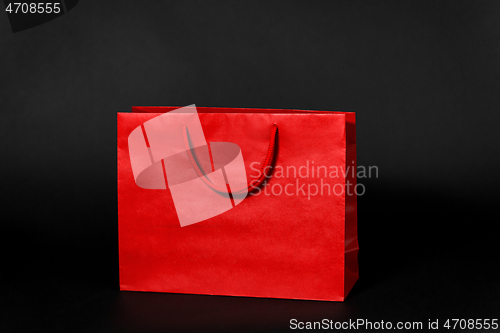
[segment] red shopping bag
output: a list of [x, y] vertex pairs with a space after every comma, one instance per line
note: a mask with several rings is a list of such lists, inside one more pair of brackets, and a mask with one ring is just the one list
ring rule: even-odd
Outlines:
[[293, 110], [219, 108], [190, 106], [185, 108], [171, 107], [133, 107], [132, 113], [118, 113], [117, 125], [118, 173], [119, 257], [121, 290], [242, 296], [343, 301], [358, 278], [357, 252], [356, 161], [355, 113]]

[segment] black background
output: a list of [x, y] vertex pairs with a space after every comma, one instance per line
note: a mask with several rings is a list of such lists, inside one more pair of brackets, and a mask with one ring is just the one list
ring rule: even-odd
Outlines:
[[[4, 332], [31, 331], [137, 332], [212, 331], [287, 331], [292, 317], [302, 321], [364, 319], [375, 321], [422, 321], [451, 318], [499, 318], [498, 222], [500, 75], [500, 1], [264, 1], [260, 2], [122, 1], [82, 0], [72, 11], [50, 22], [13, 34], [6, 13], [0, 14], [0, 110], [2, 283], [0, 290], [0, 330]], [[118, 292], [116, 168], [116, 111], [128, 111], [134, 105], [186, 106], [193, 103], [199, 106], [282, 108], [355, 111], [357, 116], [358, 164], [379, 166], [379, 178], [361, 179], [367, 193], [359, 199], [360, 279], [344, 303], [209, 296]]]

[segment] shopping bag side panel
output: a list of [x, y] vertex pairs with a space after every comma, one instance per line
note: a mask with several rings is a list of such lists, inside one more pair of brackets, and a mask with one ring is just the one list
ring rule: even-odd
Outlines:
[[349, 172], [346, 172], [346, 209], [345, 244], [345, 280], [344, 285], [345, 289], [344, 293], [346, 297], [349, 292], [352, 288], [359, 277], [358, 256], [359, 250], [357, 232], [357, 197], [356, 193], [357, 179], [357, 166], [356, 143], [356, 126], [354, 113], [346, 113], [346, 161]]

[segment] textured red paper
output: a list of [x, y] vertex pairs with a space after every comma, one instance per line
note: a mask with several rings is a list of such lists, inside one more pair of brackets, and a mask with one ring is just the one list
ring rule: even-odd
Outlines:
[[[249, 196], [236, 207], [220, 215], [186, 227], [180, 227], [168, 187], [162, 190], [151, 190], [138, 187], [134, 182], [127, 143], [128, 135], [140, 124], [176, 107], [135, 107], [132, 113], [118, 113], [118, 198], [119, 232], [120, 287], [124, 290], [262, 297], [343, 301], [358, 277], [356, 214], [356, 195], [324, 195], [308, 196], [297, 190], [304, 183], [306, 193], [308, 184], [319, 184], [320, 178], [271, 177], [259, 195]], [[197, 108], [207, 142], [231, 142], [239, 145], [243, 154], [247, 175], [255, 174], [251, 166], [252, 162], [261, 162], [267, 150], [270, 128], [276, 123], [279, 129], [275, 166], [298, 168], [308, 165], [310, 174], [313, 160], [315, 166], [331, 166], [356, 168], [355, 122], [353, 113], [287, 110], [207, 108]], [[345, 178], [341, 172], [338, 178], [322, 179], [332, 185], [356, 182], [355, 173], [348, 172]], [[294, 183], [287, 189], [295, 195], [266, 195], [275, 183], [282, 187]]]

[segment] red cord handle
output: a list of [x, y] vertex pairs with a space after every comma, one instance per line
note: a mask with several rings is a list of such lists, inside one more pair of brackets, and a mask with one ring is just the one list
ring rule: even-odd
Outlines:
[[[267, 176], [266, 172], [271, 166], [274, 154], [276, 142], [276, 139], [278, 128], [276, 124], [274, 124], [271, 130], [271, 134], [267, 153], [259, 173], [259, 176], [250, 180], [247, 185], [232, 190], [231, 192], [234, 194], [245, 192], [249, 192], [254, 189], [258, 188], [264, 181]], [[192, 153], [189, 143], [187, 126], [184, 124], [182, 125], [183, 139], [184, 143], [190, 162], [199, 178], [209, 187], [213, 190], [222, 193], [228, 193], [227, 186], [222, 187], [212, 183], [200, 169]]]

